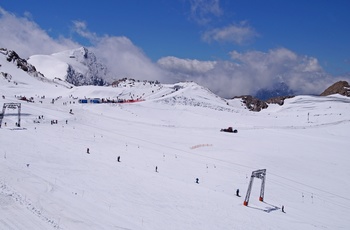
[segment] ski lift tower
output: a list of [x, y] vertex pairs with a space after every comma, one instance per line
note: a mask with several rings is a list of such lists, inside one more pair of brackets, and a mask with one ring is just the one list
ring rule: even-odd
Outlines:
[[243, 205], [248, 206], [249, 199], [251, 191], [254, 178], [258, 178], [262, 180], [261, 186], [260, 193], [259, 201], [263, 201], [264, 197], [265, 181], [266, 173], [266, 169], [258, 169], [260, 170], [253, 171], [251, 176], [250, 181], [247, 192]]
[[0, 115], [0, 129], [1, 127], [3, 118], [5, 114], [6, 108], [11, 109], [17, 109], [18, 111], [18, 118], [17, 127], [20, 127], [21, 115], [21, 103], [4, 103], [3, 106], [2, 113]]

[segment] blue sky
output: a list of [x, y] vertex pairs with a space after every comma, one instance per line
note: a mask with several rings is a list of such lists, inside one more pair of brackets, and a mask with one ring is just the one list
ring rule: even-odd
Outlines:
[[[302, 66], [324, 77], [320, 80], [327, 84], [338, 77], [349, 77], [350, 67], [350, 13], [350, 1], [342, 0], [329, 1], [325, 0], [292, 1], [274, 0], [168, 0], [88, 1], [74, 0], [49, 1], [45, 0], [27, 1], [10, 0], [0, 3], [2, 10], [2, 28], [7, 22], [6, 17], [25, 21], [39, 31], [38, 41], [47, 35], [55, 48], [51, 53], [58, 52], [57, 48], [71, 47], [82, 45], [94, 48], [106, 48], [106, 45], [102, 46], [102, 40], [108, 38], [118, 42], [120, 48], [121, 37], [129, 42], [127, 47], [116, 49], [120, 52], [131, 53], [141, 59], [142, 65], [152, 65], [150, 73], [158, 75], [160, 64], [162, 73], [167, 72], [169, 78], [181, 80], [196, 80], [202, 83], [209, 80], [209, 72], [204, 73], [202, 69], [210, 70], [210, 75], [219, 76], [222, 81], [228, 81], [232, 84], [248, 84], [242, 82], [244, 78], [251, 78], [249, 74], [260, 73], [256, 69], [273, 65], [273, 71], [263, 72], [261, 79], [263, 85], [272, 80], [276, 80], [276, 76], [288, 78], [290, 86], [296, 88], [300, 81], [291, 78], [306, 70], [294, 72]], [[48, 48], [44, 49], [31, 44], [32, 52], [50, 53]], [[320, 89], [302, 89], [300, 92], [313, 93]], [[11, 45], [10, 41], [2, 38], [1, 46]], [[229, 79], [229, 71], [234, 71], [236, 75], [235, 80]], [[30, 50], [26, 48], [22, 50], [25, 55], [31, 55]], [[250, 87], [249, 92], [257, 90], [257, 87]], [[308, 78], [307, 83], [315, 76], [311, 74]], [[236, 73], [246, 71], [245, 76]], [[289, 70], [284, 67], [291, 64]], [[219, 85], [213, 91], [219, 91]], [[289, 75], [287, 71], [295, 71]], [[255, 57], [262, 57], [258, 61]], [[240, 67], [233, 67], [238, 63]], [[268, 78], [267, 75], [276, 75]], [[187, 68], [181, 69], [185, 64]]]

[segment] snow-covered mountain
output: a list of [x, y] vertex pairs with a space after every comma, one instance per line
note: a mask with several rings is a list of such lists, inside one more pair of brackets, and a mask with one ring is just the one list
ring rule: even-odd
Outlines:
[[9, 93], [10, 89], [16, 89], [16, 88], [24, 90], [27, 88], [33, 88], [31, 87], [39, 88], [44, 87], [42, 88], [58, 87], [71, 88], [73, 86], [67, 82], [57, 78], [50, 79], [46, 78], [43, 74], [38, 71], [34, 66], [27, 62], [27, 60], [20, 58], [18, 54], [14, 51], [1, 48], [0, 51], [0, 80], [2, 85], [7, 87], [7, 90], [4, 90], [3, 94]]
[[[272, 104], [258, 113], [248, 110], [241, 99], [224, 100], [194, 82], [184, 82], [173, 84], [123, 79], [110, 86], [77, 86], [68, 87], [53, 80], [32, 76], [12, 62], [7, 61], [8, 53], [0, 55], [0, 72], [5, 74], [0, 74], [0, 105], [7, 103], [21, 103], [20, 127], [16, 126], [18, 115], [16, 107], [6, 107], [0, 130], [0, 229], [85, 229], [177, 230], [274, 229], [349, 229], [350, 183], [347, 177], [350, 173], [349, 161], [350, 135], [350, 98], [341, 95], [321, 96], [298, 96], [286, 99], [282, 105]], [[243, 205], [252, 172], [258, 169], [267, 169], [263, 203], [259, 201], [261, 181], [258, 177], [254, 179], [248, 206]], [[233, 127], [238, 133], [220, 132], [221, 128]], [[235, 196], [238, 188], [241, 196]], [[24, 102], [23, 97], [32, 99]], [[283, 205], [285, 212], [280, 211]]]
[[28, 62], [35, 66], [36, 68], [48, 78], [51, 79], [58, 78], [66, 81], [76, 86], [89, 85], [97, 85], [101, 86], [107, 84], [106, 79], [111, 79], [111, 74], [105, 65], [99, 61], [97, 59], [93, 52], [89, 51], [86, 47], [82, 47], [77, 49], [64, 51], [50, 55], [34, 55], [29, 58]]

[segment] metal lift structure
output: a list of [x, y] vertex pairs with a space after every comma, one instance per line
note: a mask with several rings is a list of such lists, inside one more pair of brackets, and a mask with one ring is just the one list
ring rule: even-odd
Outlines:
[[1, 127], [3, 118], [5, 114], [5, 112], [7, 108], [10, 109], [17, 109], [18, 111], [18, 122], [16, 123], [17, 127], [20, 127], [21, 115], [21, 103], [4, 103], [3, 106], [2, 113], [0, 115], [0, 129]]
[[261, 184], [260, 193], [259, 201], [263, 201], [264, 197], [265, 182], [266, 174], [266, 169], [258, 169], [260, 170], [253, 171], [251, 176], [250, 181], [247, 192], [243, 205], [248, 206], [248, 204], [252, 187], [254, 178], [258, 178], [262, 180]]

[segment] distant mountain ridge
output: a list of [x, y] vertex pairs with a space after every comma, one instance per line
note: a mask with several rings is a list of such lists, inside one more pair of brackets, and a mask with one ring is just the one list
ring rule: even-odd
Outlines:
[[[284, 96], [269, 97], [267, 100], [263, 100], [259, 98], [248, 95], [233, 97], [236, 98], [242, 98], [242, 101], [246, 106], [249, 110], [258, 112], [268, 107], [268, 104], [277, 104], [282, 105], [284, 104], [284, 100], [290, 98], [294, 97], [295, 96], [291, 94], [289, 95], [287, 94]], [[339, 81], [328, 87], [322, 94], [321, 92], [320, 96], [327, 96], [335, 94], [339, 94], [345, 96], [350, 97], [350, 86], [348, 82], [344, 81]], [[271, 95], [269, 94], [264, 94], [267, 95]], [[287, 92], [289, 91], [285, 91], [283, 92]]]
[[[127, 79], [118, 80], [113, 83], [109, 83], [106, 79], [113, 79], [106, 66], [97, 59], [93, 52], [84, 47], [76, 49], [68, 50], [50, 55], [36, 55], [32, 56], [27, 60], [20, 58], [18, 54], [14, 51], [0, 48], [0, 52], [7, 57], [3, 59], [13, 63], [17, 68], [22, 70], [31, 76], [44, 82], [49, 82], [62, 85], [66, 87], [90, 85], [100, 86], [107, 85], [115, 86], [120, 83], [127, 84]], [[251, 111], [260, 111], [267, 108], [269, 104], [274, 104], [283, 105], [285, 99], [294, 97], [293, 92], [284, 82], [273, 85], [272, 89], [260, 90], [255, 96], [247, 95], [233, 97], [233, 99], [240, 98], [247, 109]], [[350, 97], [350, 87], [347, 81], [339, 81], [325, 90], [320, 96], [327, 96], [333, 94], [338, 94]], [[168, 103], [183, 103], [197, 105], [198, 101], [192, 101], [184, 95], [178, 97], [164, 98], [164, 102]], [[0, 72], [6, 80], [11, 81], [12, 73]], [[172, 93], [176, 92], [184, 86], [174, 83]], [[162, 85], [158, 81], [149, 84]], [[132, 85], [135, 80], [131, 80]], [[201, 105], [206, 104], [201, 101]], [[197, 88], [192, 85], [191, 87]], [[144, 82], [143, 84], [148, 85]], [[208, 100], [213, 100], [213, 98]], [[225, 101], [222, 97], [221, 99]], [[181, 102], [182, 100], [186, 102]]]

